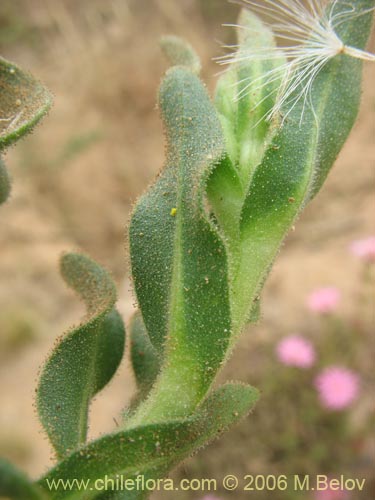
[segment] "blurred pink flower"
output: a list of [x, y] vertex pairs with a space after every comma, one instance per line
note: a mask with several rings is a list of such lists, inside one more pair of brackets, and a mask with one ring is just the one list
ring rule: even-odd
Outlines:
[[276, 351], [279, 361], [288, 366], [295, 366], [301, 368], [309, 368], [314, 364], [316, 356], [312, 343], [301, 336], [297, 335], [290, 335], [279, 342], [276, 348]]
[[350, 250], [352, 254], [366, 261], [375, 261], [375, 236], [371, 236], [365, 239], [353, 241], [350, 246]]
[[221, 500], [220, 498], [213, 495], [206, 495], [208, 496], [204, 496], [201, 500]]
[[347, 407], [358, 397], [360, 381], [358, 374], [348, 369], [338, 366], [330, 366], [323, 370], [315, 379], [315, 386], [318, 391], [320, 401], [323, 406], [332, 410], [340, 410]]
[[323, 314], [333, 312], [337, 307], [340, 300], [340, 292], [337, 288], [333, 287], [326, 287], [324, 288], [316, 289], [308, 296], [307, 303], [308, 306], [311, 311]]
[[348, 491], [340, 489], [339, 490], [333, 489], [329, 486], [328, 485], [327, 489], [317, 491], [314, 496], [314, 500], [347, 500], [349, 497]]

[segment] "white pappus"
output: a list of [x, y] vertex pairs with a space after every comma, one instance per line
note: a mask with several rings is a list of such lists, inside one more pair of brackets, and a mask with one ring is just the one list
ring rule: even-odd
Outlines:
[[[283, 121], [302, 98], [303, 104], [302, 119], [305, 106], [310, 103], [312, 85], [317, 75], [329, 60], [340, 54], [345, 54], [362, 60], [375, 61], [375, 54], [347, 45], [342, 41], [337, 33], [337, 29], [341, 24], [371, 12], [374, 8], [358, 11], [354, 3], [346, 0], [335, 0], [327, 6], [328, 2], [323, 0], [308, 0], [303, 3], [299, 0], [232, 0], [237, 3], [260, 15], [264, 22], [273, 32], [276, 38], [283, 42], [283, 46], [256, 48], [245, 50], [236, 45], [230, 47], [237, 52], [218, 58], [220, 64], [235, 64], [243, 62], [279, 60], [283, 56], [286, 62], [270, 70], [263, 75], [255, 79], [251, 77], [241, 81], [241, 89], [235, 98], [239, 100], [251, 90], [255, 91], [279, 80], [280, 84], [274, 106], [263, 118], [270, 120], [283, 110]], [[234, 25], [239, 29], [252, 30], [246, 26]], [[345, 8], [337, 9], [338, 3]], [[259, 106], [264, 99], [255, 105]]]

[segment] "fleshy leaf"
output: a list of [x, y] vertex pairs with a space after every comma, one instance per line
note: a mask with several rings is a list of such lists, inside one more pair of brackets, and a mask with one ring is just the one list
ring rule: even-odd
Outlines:
[[[269, 77], [271, 68], [266, 66], [278, 60], [271, 58], [271, 62], [261, 61], [257, 64], [251, 57], [251, 63], [238, 62], [219, 81], [215, 103], [220, 114], [227, 141], [230, 161], [221, 162], [211, 176], [208, 185], [209, 201], [219, 226], [225, 237], [231, 276], [231, 312], [234, 332], [238, 333], [251, 316], [251, 309], [259, 294], [283, 239], [305, 205], [318, 191], [351, 129], [358, 111], [361, 80], [361, 61], [344, 55], [338, 55], [326, 63], [316, 75], [311, 90], [311, 103], [301, 98], [289, 114], [281, 127], [276, 118], [267, 131], [267, 121], [258, 120], [269, 112], [277, 95], [267, 84], [254, 94], [251, 85], [258, 87], [268, 77], [272, 86], [278, 82]], [[347, 18], [337, 26], [338, 36], [348, 45], [363, 49], [367, 41], [371, 24], [373, 0], [357, 0], [352, 4], [357, 14], [351, 18]], [[271, 35], [256, 16], [243, 12], [239, 25], [250, 27], [249, 35], [256, 29], [261, 35], [259, 39], [272, 53], [273, 41]], [[246, 83], [242, 71], [248, 72], [251, 84], [239, 101], [233, 100], [234, 93]], [[240, 38], [239, 60], [244, 49], [250, 50], [252, 43], [257, 43], [257, 37]], [[333, 2], [326, 9], [334, 8], [333, 17], [338, 18], [346, 8], [345, 3]], [[253, 149], [245, 143], [252, 140]], [[222, 191], [230, 196], [219, 196]], [[284, 114], [289, 111], [284, 104]], [[247, 131], [246, 125], [254, 127]], [[301, 88], [295, 88], [297, 94]], [[244, 173], [249, 176], [247, 182]], [[247, 190], [246, 182], [250, 183]]]
[[12, 464], [1, 458], [0, 459], [0, 498], [8, 498], [12, 500], [47, 500], [49, 496], [43, 489], [31, 482], [24, 473], [15, 468]]
[[115, 286], [108, 272], [86, 256], [79, 254], [66, 254], [61, 261], [61, 271], [66, 283], [76, 291], [87, 307], [87, 316], [84, 322], [61, 339], [48, 360], [42, 372], [37, 394], [37, 403], [40, 419], [59, 457], [63, 457], [73, 451], [86, 440], [89, 404], [92, 397], [110, 381], [122, 359], [125, 333], [122, 319], [114, 308], [116, 297]]
[[237, 169], [232, 163], [229, 157], [227, 156], [220, 161], [215, 169], [210, 176], [207, 186], [207, 193], [210, 206], [218, 223], [220, 231], [227, 247], [229, 265], [231, 270], [231, 274], [235, 272], [236, 263], [236, 255], [238, 251], [238, 245], [240, 234], [240, 216], [246, 191], [243, 184]]
[[1, 157], [0, 158], [0, 204], [5, 202], [7, 199], [10, 193], [11, 187], [11, 185], [8, 173], [4, 163]]
[[[220, 162], [210, 176], [207, 187], [208, 199], [226, 243], [230, 272], [232, 278], [238, 273], [241, 259], [240, 234], [241, 213], [247, 192], [256, 167], [261, 161], [266, 147], [275, 131], [274, 125], [266, 120], [266, 115], [274, 105], [281, 76], [280, 66], [285, 62], [280, 52], [280, 57], [269, 60], [248, 61], [245, 56], [248, 52], [260, 50], [265, 53], [267, 49], [273, 50], [275, 46], [274, 34], [258, 17], [246, 9], [242, 9], [239, 17], [237, 30], [238, 44], [238, 51], [233, 57], [233, 62], [218, 82], [215, 95], [215, 105], [219, 114], [226, 141], [228, 156]], [[231, 303], [237, 302], [237, 290], [231, 286]], [[273, 80], [266, 84], [265, 74], [270, 71], [275, 72]], [[242, 325], [234, 325], [237, 334]]]
[[260, 60], [256, 63], [247, 61], [245, 53], [261, 49], [264, 52], [275, 47], [275, 41], [272, 31], [255, 15], [246, 9], [242, 9], [238, 22], [237, 35], [239, 48], [233, 63], [218, 81], [215, 96], [215, 104], [219, 114], [225, 135], [229, 157], [239, 174], [243, 187], [246, 192], [255, 168], [261, 162], [264, 152], [265, 146], [272, 132], [272, 127], [266, 119], [267, 114], [274, 104], [281, 78], [281, 74], [268, 83], [264, 74], [270, 71], [274, 71], [284, 63], [282, 56], [278, 59]]
[[49, 110], [52, 102], [51, 96], [44, 86], [31, 75], [17, 67], [16, 65], [0, 57], [0, 151], [6, 147], [19, 139], [31, 130]]
[[[177, 418], [193, 410], [205, 394], [226, 353], [231, 328], [228, 291], [226, 255], [224, 246], [212, 223], [207, 218], [204, 203], [205, 180], [216, 163], [222, 156], [224, 144], [219, 120], [203, 85], [195, 75], [180, 66], [168, 71], [160, 90], [159, 104], [167, 136], [168, 151], [166, 167], [153, 186], [140, 198], [132, 217], [130, 229], [131, 262], [135, 288], [143, 319], [152, 343], [160, 354], [165, 349], [168, 355], [168, 361], [163, 367], [154, 388], [158, 393], [156, 405], [161, 407], [151, 410], [152, 418]], [[154, 402], [152, 392], [144, 410], [148, 413]]]
[[[205, 400], [192, 417], [186, 419], [167, 423], [153, 424], [118, 432], [95, 441], [75, 453], [59, 464], [37, 483], [49, 491], [53, 500], [74, 499], [111, 498], [107, 495], [98, 496], [98, 492], [87, 490], [83, 492], [73, 491], [51, 491], [48, 485], [54, 480], [67, 480], [78, 479], [91, 480], [90, 486], [94, 487], [94, 481], [105, 477], [115, 477], [120, 474], [125, 478], [134, 478], [139, 474], [157, 478], [164, 474], [179, 462], [188, 457], [202, 446], [213, 439], [248, 413], [258, 399], [258, 392], [251, 387], [239, 384], [228, 384], [221, 387]], [[144, 498], [143, 493], [136, 497], [133, 492], [116, 497], [127, 500]]]
[[[306, 106], [302, 115], [302, 108], [305, 104], [302, 98], [288, 115], [282, 127], [274, 137], [264, 156], [262, 164], [256, 169], [243, 209], [241, 219], [241, 237], [242, 259], [234, 285], [239, 299], [232, 315], [240, 322], [248, 313], [249, 305], [259, 292], [271, 265], [286, 234], [307, 202], [317, 193], [344, 143], [354, 123], [358, 112], [361, 90], [361, 61], [345, 55], [338, 55], [327, 62], [317, 75], [311, 89], [311, 106]], [[340, 24], [339, 28], [341, 40], [359, 48], [365, 48], [371, 25], [372, 12], [360, 16], [361, 24], [357, 16]], [[373, 4], [372, 0], [359, 0], [355, 2], [357, 12], [370, 8]], [[335, 2], [335, 15], [346, 8], [344, 3]]]
[[193, 48], [188, 42], [181, 38], [173, 35], [163, 36], [160, 42], [161, 47], [163, 52], [171, 66], [181, 66], [185, 67], [195, 74], [199, 75], [201, 68], [200, 60]]
[[157, 352], [151, 342], [144, 324], [141, 314], [137, 311], [134, 315], [129, 326], [129, 330], [131, 341], [131, 360], [136, 379], [139, 392], [138, 398], [143, 399], [147, 394], [156, 380], [156, 378], [160, 371], [160, 360]]

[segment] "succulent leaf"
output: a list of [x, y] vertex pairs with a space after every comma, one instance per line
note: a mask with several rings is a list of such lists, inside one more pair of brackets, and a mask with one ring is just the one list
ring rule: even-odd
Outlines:
[[46, 500], [50, 497], [44, 490], [30, 481], [25, 474], [17, 469], [11, 464], [0, 457], [0, 498], [7, 498], [11, 500]]
[[[327, 62], [312, 81], [310, 103], [300, 99], [292, 109], [287, 108], [289, 102], [293, 102], [293, 93], [283, 107], [287, 116], [282, 125], [275, 119], [268, 130], [262, 120], [253, 130], [264, 130], [258, 138], [252, 136], [251, 130], [243, 129], [246, 138], [254, 143], [256, 154], [246, 156], [246, 162], [241, 166], [241, 156], [238, 152], [238, 144], [242, 144], [236, 131], [240, 130], [237, 105], [233, 103], [234, 87], [244, 83], [244, 75], [236, 72], [239, 64], [242, 71], [246, 71], [256, 79], [263, 71], [266, 79], [270, 70], [261, 60], [257, 67], [251, 57], [248, 68], [245, 61], [235, 64], [233, 69], [219, 81], [215, 103], [221, 116], [226, 135], [231, 162], [221, 162], [210, 178], [208, 185], [209, 200], [221, 230], [224, 234], [232, 280], [231, 295], [233, 329], [238, 334], [251, 312], [252, 304], [256, 301], [273, 261], [284, 238], [305, 205], [318, 191], [351, 130], [358, 111], [361, 81], [361, 61], [346, 55], [338, 55]], [[373, 0], [356, 0], [355, 11], [363, 14], [353, 16], [340, 23], [337, 29], [342, 40], [350, 45], [361, 49], [365, 47], [371, 27]], [[277, 95], [265, 86], [261, 90], [270, 93], [268, 98], [259, 100], [258, 92], [244, 94], [239, 102], [244, 101], [244, 116], [248, 116], [249, 127], [252, 122], [252, 109], [257, 117], [266, 115]], [[262, 42], [267, 48], [267, 38], [271, 51], [273, 43], [271, 35], [267, 33], [268, 28], [262, 28], [259, 19], [251, 14], [242, 15], [241, 25], [250, 27], [252, 33], [256, 22], [264, 38]], [[241, 179], [245, 168], [250, 173], [249, 186], [242, 194], [234, 170]], [[335, 7], [334, 15], [339, 17], [346, 8], [345, 3], [334, 2], [326, 8]], [[252, 38], [240, 40], [239, 59], [244, 50], [251, 48]], [[221, 190], [231, 193], [229, 197], [220, 197]], [[297, 86], [294, 91], [297, 96], [301, 89]]]
[[[345, 55], [339, 55], [327, 62], [316, 77], [311, 89], [311, 105], [302, 111], [303, 101], [299, 101], [289, 113], [287, 118], [267, 149], [262, 162], [255, 171], [241, 214], [241, 262], [235, 284], [239, 299], [233, 314], [240, 323], [248, 313], [249, 301], [257, 296], [273, 261], [284, 238], [305, 205], [318, 191], [343, 145], [354, 123], [358, 112], [361, 90], [361, 61]], [[355, 18], [340, 25], [341, 36], [360, 48], [364, 48], [370, 32], [372, 13], [361, 15], [361, 23]], [[370, 7], [373, 1], [364, 0], [355, 2], [364, 9]], [[346, 9], [344, 3], [335, 2], [336, 9]]]
[[199, 58], [192, 46], [185, 40], [179, 37], [171, 35], [163, 36], [160, 42], [161, 47], [164, 54], [171, 66], [182, 66], [194, 73], [194, 74], [199, 75], [201, 68], [201, 63]]
[[264, 153], [265, 147], [274, 129], [265, 117], [274, 104], [277, 94], [277, 90], [280, 84], [281, 74], [268, 83], [265, 76], [268, 72], [277, 70], [284, 62], [282, 55], [277, 59], [253, 61], [249, 62], [246, 58], [246, 53], [250, 51], [260, 49], [264, 52], [275, 47], [275, 42], [272, 31], [255, 15], [246, 9], [242, 9], [239, 17], [237, 30], [238, 44], [238, 52], [233, 58], [233, 63], [218, 81], [215, 96], [215, 104], [219, 114], [226, 139], [227, 149], [230, 160], [238, 172], [244, 190], [246, 191], [255, 168], [261, 161]]
[[9, 145], [15, 142], [31, 130], [49, 110], [52, 102], [51, 96], [44, 86], [31, 75], [25, 72], [12, 63], [0, 57], [0, 151]]
[[[238, 51], [233, 58], [233, 62], [218, 81], [215, 94], [215, 105], [219, 114], [226, 141], [227, 155], [217, 166], [210, 176], [207, 186], [208, 199], [226, 244], [231, 278], [232, 283], [238, 271], [241, 259], [240, 230], [241, 215], [246, 194], [256, 167], [262, 160], [265, 149], [275, 131], [275, 126], [266, 120], [266, 115], [275, 103], [278, 85], [280, 84], [281, 74], [275, 73], [277, 77], [266, 84], [266, 74], [270, 71], [278, 71], [285, 59], [281, 55], [271, 60], [247, 61], [245, 56], [247, 52], [260, 49], [265, 52], [274, 49], [275, 43], [272, 31], [255, 15], [246, 9], [242, 9], [239, 17], [237, 31]], [[231, 302], [237, 301], [237, 290], [231, 286]], [[235, 328], [240, 331], [240, 325]]]
[[152, 387], [160, 371], [160, 359], [158, 353], [151, 342], [146, 329], [140, 312], [134, 313], [134, 315], [129, 326], [129, 332], [131, 340], [131, 360], [137, 383], [139, 394], [137, 399], [144, 399]]
[[[155, 183], [139, 201], [132, 216], [130, 231], [131, 262], [135, 288], [143, 319], [152, 343], [161, 354], [165, 351], [168, 361], [163, 366], [155, 385], [158, 396], [156, 404], [161, 406], [151, 411], [153, 418], [175, 418], [193, 410], [205, 394], [225, 355], [231, 328], [228, 294], [227, 269], [225, 248], [218, 233], [206, 214], [204, 196], [206, 178], [223, 153], [224, 144], [219, 120], [205, 89], [197, 77], [184, 68], [176, 67], [168, 71], [160, 90], [159, 103], [167, 136], [168, 153], [166, 167]], [[150, 396], [146, 413], [153, 407], [154, 399]]]
[[[226, 384], [209, 396], [191, 417], [173, 422], [146, 425], [105, 436], [89, 444], [68, 457], [37, 482], [48, 491], [52, 480], [64, 480], [81, 479], [90, 480], [93, 487], [94, 481], [106, 477], [115, 477], [120, 474], [125, 478], [132, 478], [145, 473], [147, 477], [156, 478], [163, 475], [180, 461], [188, 457], [204, 444], [213, 439], [248, 413], [258, 399], [258, 393], [254, 388], [240, 384]], [[98, 491], [65, 491], [62, 489], [50, 492], [52, 500], [71, 499], [111, 498], [107, 496], [98, 497]], [[127, 500], [144, 498], [144, 493], [139, 491], [139, 496], [134, 496], [134, 491], [116, 497]]]
[[60, 458], [72, 452], [86, 440], [89, 403], [93, 396], [111, 380], [122, 358], [125, 332], [122, 319], [114, 308], [116, 297], [115, 287], [109, 274], [101, 267], [86, 256], [79, 254], [65, 254], [61, 261], [61, 271], [66, 283], [76, 291], [87, 307], [87, 316], [82, 324], [71, 331], [61, 339], [49, 358], [42, 372], [37, 393], [37, 403], [40, 419], [57, 453]]
[[[229, 71], [218, 82], [214, 106], [198, 76], [201, 63], [190, 45], [176, 37], [165, 37], [161, 44], [173, 68], [168, 71], [159, 91], [159, 105], [167, 138], [167, 159], [165, 168], [136, 205], [130, 224], [130, 246], [132, 275], [140, 309], [131, 320], [131, 357], [139, 391], [120, 430], [86, 444], [89, 406], [93, 396], [111, 380], [121, 360], [125, 341], [124, 325], [115, 308], [116, 292], [109, 274], [87, 256], [67, 253], [61, 261], [61, 272], [68, 285], [75, 290], [86, 305], [87, 314], [83, 322], [60, 339], [43, 369], [36, 398], [40, 419], [61, 461], [35, 484], [6, 461], [0, 459], [0, 494], [15, 500], [140, 500], [148, 497], [148, 490], [103, 491], [106, 480], [157, 479], [248, 413], [258, 399], [258, 392], [248, 385], [227, 384], [210, 393], [214, 379], [244, 324], [258, 320], [260, 312], [260, 291], [285, 236], [301, 212], [320, 189], [352, 127], [358, 111], [361, 88], [361, 62], [358, 58], [375, 60], [375, 56], [364, 51], [370, 31], [375, 0], [353, 0], [349, 10], [346, 2], [331, 1], [323, 18], [319, 20], [321, 9], [309, 4], [311, 12], [302, 6], [297, 13], [284, 1], [279, 6], [283, 16], [295, 22], [289, 38], [302, 43], [295, 48], [276, 49], [273, 34], [255, 15], [242, 10], [239, 23], [239, 50]], [[48, 109], [50, 97], [42, 86], [9, 62], [0, 59], [0, 151], [28, 131]], [[6, 200], [11, 186], [0, 156], [0, 203]], [[279, 35], [285, 24], [275, 22], [275, 33]], [[290, 55], [302, 53], [302, 60], [290, 61]], [[273, 2], [272, 17], [276, 16], [278, 3]], [[306, 83], [301, 74], [312, 78]]]

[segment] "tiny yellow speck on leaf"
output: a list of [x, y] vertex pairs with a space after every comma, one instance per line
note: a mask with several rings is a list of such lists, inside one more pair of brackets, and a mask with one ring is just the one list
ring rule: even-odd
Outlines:
[[170, 215], [174, 217], [175, 215], [176, 217], [177, 211], [177, 207], [176, 209], [175, 207], [171, 209], [170, 214]]

